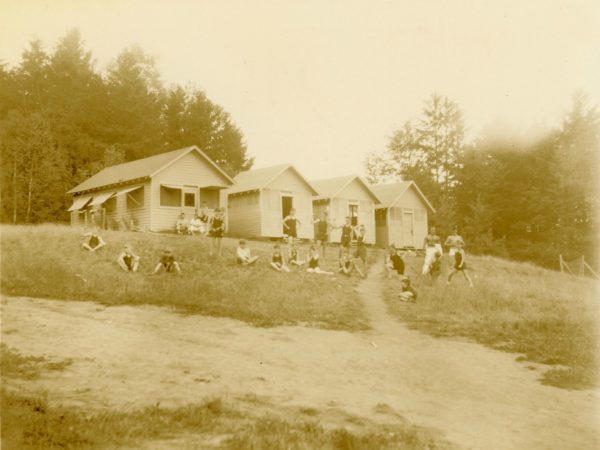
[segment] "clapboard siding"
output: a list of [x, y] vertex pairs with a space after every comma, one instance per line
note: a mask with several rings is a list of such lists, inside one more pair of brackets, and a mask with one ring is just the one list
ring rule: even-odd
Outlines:
[[[365, 189], [363, 185], [358, 179], [354, 179], [351, 183], [342, 190], [337, 196], [338, 198], [347, 200], [347, 204], [350, 202], [358, 203], [358, 223], [366, 226], [366, 238], [368, 243], [375, 243], [375, 226], [374, 207], [375, 207], [372, 195]], [[343, 223], [345, 222], [345, 218], [348, 214], [347, 206], [343, 217], [336, 218], [336, 222]]]
[[287, 189], [283, 191], [275, 189], [263, 189], [261, 192], [262, 224], [262, 236], [271, 237], [279, 237], [283, 235], [282, 222], [282, 206], [281, 195], [291, 195], [293, 198], [293, 206], [296, 210], [296, 216], [300, 222], [297, 232], [299, 238], [310, 239], [314, 239], [314, 228], [312, 224], [313, 217], [312, 202], [312, 193], [306, 190], [302, 191], [294, 191]]
[[193, 188], [196, 193], [198, 201], [202, 201], [199, 192], [199, 188], [206, 187], [227, 187], [230, 183], [220, 174], [203, 158], [197, 152], [190, 152], [153, 177], [151, 185], [151, 198], [152, 206], [151, 229], [155, 231], [173, 230], [180, 213], [184, 212], [188, 220], [192, 218], [196, 207], [183, 207], [183, 199], [180, 206], [160, 206], [160, 185], [166, 185], [183, 188]]
[[228, 232], [235, 235], [250, 237], [261, 236], [261, 216], [259, 212], [260, 204], [260, 196], [258, 191], [228, 196], [227, 201], [227, 214]]
[[[87, 195], [95, 196], [107, 193], [117, 192], [117, 196], [101, 205], [97, 205], [93, 208], [94, 214], [94, 221], [88, 219], [88, 226], [103, 226], [103, 211], [109, 202], [114, 202], [116, 208], [111, 212], [106, 212], [106, 226], [109, 228], [122, 228], [133, 219], [134, 226], [144, 229], [149, 229], [150, 225], [151, 186], [150, 182], [140, 184], [135, 184], [124, 187], [99, 190]], [[144, 203], [142, 207], [127, 208], [127, 194], [119, 194], [118, 192], [137, 186], [144, 187]], [[84, 214], [79, 214], [75, 211], [71, 213], [71, 221], [72, 225], [84, 225]], [[88, 218], [91, 217], [92, 208], [87, 208]]]
[[414, 186], [410, 186], [390, 207], [387, 213], [387, 221], [385, 225], [381, 224], [377, 224], [377, 244], [382, 247], [391, 244], [398, 246], [404, 246], [412, 244], [404, 240], [403, 229], [407, 225], [403, 223], [403, 212], [411, 212], [413, 219], [413, 232], [412, 245], [416, 248], [422, 248], [424, 239], [428, 231], [428, 207], [417, 192]]

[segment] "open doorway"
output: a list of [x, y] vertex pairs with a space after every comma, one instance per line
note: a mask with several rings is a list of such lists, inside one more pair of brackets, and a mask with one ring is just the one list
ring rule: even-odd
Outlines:
[[[348, 203], [348, 216], [350, 219], [352, 227], [356, 227], [358, 224], [358, 204], [356, 203]], [[356, 240], [357, 236], [356, 237], [356, 232], [352, 232], [352, 240]]]
[[[290, 211], [293, 207], [293, 198], [292, 196], [282, 195], [281, 198], [281, 203], [282, 219], [283, 219], [289, 215]], [[284, 230], [282, 226], [282, 230], [284, 234], [286, 233], [285, 228]]]

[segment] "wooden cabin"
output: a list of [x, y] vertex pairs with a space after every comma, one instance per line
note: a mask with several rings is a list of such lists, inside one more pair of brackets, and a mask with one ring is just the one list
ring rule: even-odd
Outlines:
[[[368, 243], [375, 244], [376, 240], [375, 205], [379, 204], [379, 199], [367, 183], [356, 175], [345, 176], [312, 181], [311, 183], [320, 194], [313, 198], [313, 209], [315, 218], [319, 218], [322, 212], [327, 212], [329, 220], [337, 226], [344, 225], [346, 217], [350, 217], [352, 225], [364, 224], [366, 228], [366, 238]], [[330, 242], [340, 242], [341, 229], [333, 229], [329, 235]]]
[[202, 202], [207, 202], [207, 206], [212, 209], [220, 206], [219, 191], [233, 185], [234, 181], [203, 152], [196, 145], [105, 168], [66, 193], [73, 194], [73, 203], [69, 209], [72, 225], [80, 225], [160, 231], [173, 230], [181, 211], [185, 213], [186, 219], [190, 220]]
[[376, 242], [378, 246], [383, 247], [393, 244], [397, 247], [412, 248], [422, 248], [424, 239], [428, 232], [428, 212], [434, 213], [435, 210], [425, 196], [413, 181], [396, 183], [375, 185], [370, 186], [381, 202], [375, 209], [376, 235]]
[[227, 199], [227, 215], [228, 231], [234, 235], [248, 237], [281, 237], [283, 233], [282, 219], [287, 216], [292, 207], [296, 209], [296, 216], [301, 223], [298, 229], [298, 238], [313, 239], [314, 231], [312, 222], [313, 214], [312, 199], [317, 193], [313, 187], [292, 164], [284, 164], [239, 173], [234, 179], [236, 184], [225, 191]]

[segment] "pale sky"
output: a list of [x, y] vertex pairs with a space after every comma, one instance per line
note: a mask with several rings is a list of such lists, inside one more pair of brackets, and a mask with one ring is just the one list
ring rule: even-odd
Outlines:
[[228, 0], [0, 0], [0, 59], [14, 66], [30, 40], [39, 37], [51, 51], [59, 38], [73, 27], [78, 28], [101, 70], [124, 48], [135, 43], [157, 59], [157, 66], [165, 82], [198, 87], [229, 112], [244, 133], [250, 155], [257, 157], [255, 167], [292, 162], [310, 179], [364, 172], [363, 162], [367, 153], [384, 149], [393, 130], [420, 113], [424, 100], [435, 91], [456, 101], [464, 114], [471, 138], [486, 124], [497, 121], [521, 130], [558, 124], [569, 106], [572, 93], [578, 88], [587, 92], [594, 104], [600, 105], [600, 1], [527, 0], [469, 1], [268, 0], [262, 1]]

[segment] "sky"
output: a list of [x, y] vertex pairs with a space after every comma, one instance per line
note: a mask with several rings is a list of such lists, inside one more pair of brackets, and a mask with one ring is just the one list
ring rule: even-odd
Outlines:
[[577, 89], [588, 93], [593, 104], [600, 105], [600, 3], [596, 0], [413, 1], [353, 0], [217, 0], [48, 0], [0, 0], [0, 59], [14, 67], [31, 39], [41, 39], [49, 52], [69, 29], [78, 28], [99, 69], [103, 69], [125, 48], [136, 43], [156, 59], [157, 67], [167, 85], [176, 83], [205, 90], [210, 99], [224, 107], [244, 133], [250, 155], [255, 157], [255, 167], [292, 162], [309, 180], [353, 173], [364, 174], [364, 159], [369, 152], [383, 151], [393, 131], [421, 112], [425, 100], [435, 91], [459, 103], [471, 140], [485, 127], [500, 126], [523, 132], [558, 125], [570, 105], [572, 95]]

